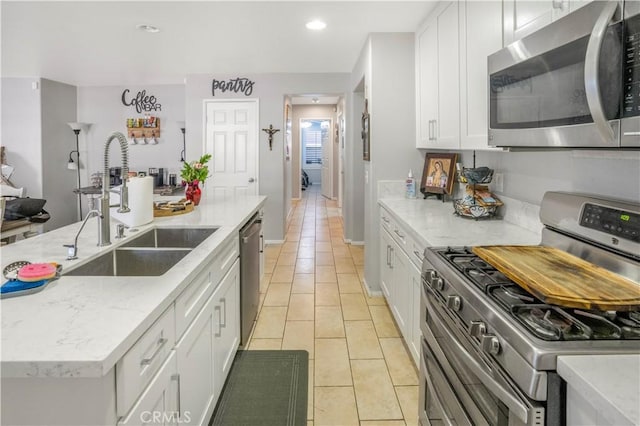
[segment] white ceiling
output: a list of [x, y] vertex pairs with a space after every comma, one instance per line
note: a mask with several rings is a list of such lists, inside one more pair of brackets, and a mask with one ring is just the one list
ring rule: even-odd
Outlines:
[[[429, 1], [210, 1], [112, 1], [26, 2], [1, 0], [1, 70], [4, 77], [42, 77], [75, 85], [182, 84], [188, 74], [242, 74], [282, 72], [351, 72], [368, 34], [374, 32], [413, 32], [436, 3]], [[318, 17], [327, 23], [327, 28], [319, 33], [305, 29], [305, 22]], [[154, 35], [135, 29], [137, 24], [152, 24], [162, 30]]]

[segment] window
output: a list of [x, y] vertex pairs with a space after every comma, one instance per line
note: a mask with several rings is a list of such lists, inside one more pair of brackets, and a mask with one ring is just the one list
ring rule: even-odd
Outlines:
[[330, 121], [323, 119], [302, 119], [300, 123], [301, 131], [302, 159], [303, 167], [314, 168], [319, 168], [322, 163], [322, 145], [329, 140], [330, 126]]

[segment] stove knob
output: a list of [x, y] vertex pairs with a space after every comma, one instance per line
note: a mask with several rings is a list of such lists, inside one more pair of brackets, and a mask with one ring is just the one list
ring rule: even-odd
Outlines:
[[428, 275], [429, 277], [430, 283], [433, 283], [438, 277], [438, 275], [436, 271], [435, 270], [431, 270]]
[[438, 290], [443, 291], [445, 287], [445, 283], [443, 279], [441, 278], [437, 278], [436, 283], [435, 281], [435, 286]]
[[462, 301], [460, 297], [458, 296], [452, 295], [447, 297], [447, 307], [456, 311], [460, 310], [462, 306]]
[[484, 322], [482, 321], [470, 321], [469, 333], [471, 336], [479, 338], [486, 333], [486, 326]]
[[495, 336], [490, 334], [486, 334], [482, 336], [482, 349], [486, 352], [492, 355], [498, 355], [501, 349], [499, 339]]

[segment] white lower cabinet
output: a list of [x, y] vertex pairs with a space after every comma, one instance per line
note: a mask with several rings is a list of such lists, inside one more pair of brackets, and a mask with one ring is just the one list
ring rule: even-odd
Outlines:
[[411, 263], [409, 269], [409, 274], [411, 281], [411, 324], [410, 339], [407, 338], [410, 351], [414, 361], [418, 366], [420, 361], [421, 343], [420, 315], [421, 305], [421, 288], [422, 284], [421, 277], [421, 269], [417, 267], [415, 263]]
[[149, 385], [143, 392], [127, 416], [121, 419], [117, 425], [142, 425], [146, 424], [161, 425], [176, 425], [180, 423], [179, 408], [179, 399], [177, 367], [175, 351], [171, 351], [169, 356], [164, 363]]
[[[197, 425], [206, 424], [212, 414], [239, 346], [240, 334], [240, 304], [239, 259], [221, 263], [216, 260], [229, 258], [226, 248], [220, 257], [209, 264], [186, 288], [176, 301], [181, 308], [177, 309], [172, 305], [123, 358], [124, 362], [130, 359], [133, 366], [139, 366], [140, 372], [134, 371], [133, 367], [118, 372], [117, 377], [119, 424], [126, 425], [142, 424], [167, 425]], [[175, 323], [184, 324], [185, 330], [176, 343]], [[151, 378], [143, 374], [145, 369], [162, 363]], [[141, 380], [132, 378], [147, 377], [148, 386], [141, 391]], [[211, 294], [204, 302], [201, 295]], [[129, 411], [129, 401], [135, 401]], [[129, 365], [122, 361], [116, 366]], [[232, 255], [236, 252], [229, 244]], [[183, 313], [175, 315], [176, 310]]]
[[180, 409], [183, 414], [182, 418], [186, 424], [203, 424], [207, 422], [215, 404], [214, 381], [213, 340], [214, 330], [214, 298], [212, 295], [206, 302], [203, 308], [176, 346], [178, 370], [180, 371]]
[[214, 300], [213, 360], [214, 370], [214, 393], [217, 399], [223, 386], [232, 364], [240, 341], [240, 306], [239, 299], [240, 295], [239, 280], [239, 262], [237, 261], [224, 278], [212, 296]]
[[[381, 208], [380, 243], [380, 286], [395, 320], [416, 365], [419, 365], [421, 339], [420, 322], [421, 273], [421, 263], [424, 247], [413, 240], [406, 229], [401, 226], [387, 211]], [[392, 229], [388, 228], [390, 223]]]

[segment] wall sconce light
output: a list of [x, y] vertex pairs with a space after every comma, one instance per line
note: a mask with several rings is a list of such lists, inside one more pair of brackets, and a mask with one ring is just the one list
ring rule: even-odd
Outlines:
[[186, 142], [185, 129], [186, 131], [185, 123], [184, 121], [181, 121], [177, 122], [180, 129], [183, 135], [183, 149], [181, 152], [181, 156], [180, 161], [185, 163], [186, 159]]
[[[66, 124], [68, 124], [75, 134], [76, 138], [76, 149], [71, 151], [69, 154], [69, 160], [66, 167], [70, 170], [76, 170], [77, 181], [76, 190], [78, 209], [77, 207], [78, 220], [82, 220], [82, 206], [80, 189], [81, 185], [80, 172], [79, 141], [79, 135], [82, 130], [86, 131], [90, 128], [90, 123], [70, 122]], [[75, 151], [76, 155], [76, 162], [73, 161], [72, 155]]]
[[[69, 153], [69, 159], [67, 164], [67, 168], [70, 170], [78, 170], [79, 168], [79, 152], [75, 150], [74, 150]], [[78, 154], [76, 158], [77, 162], [74, 162], [72, 155], [74, 153]]]

